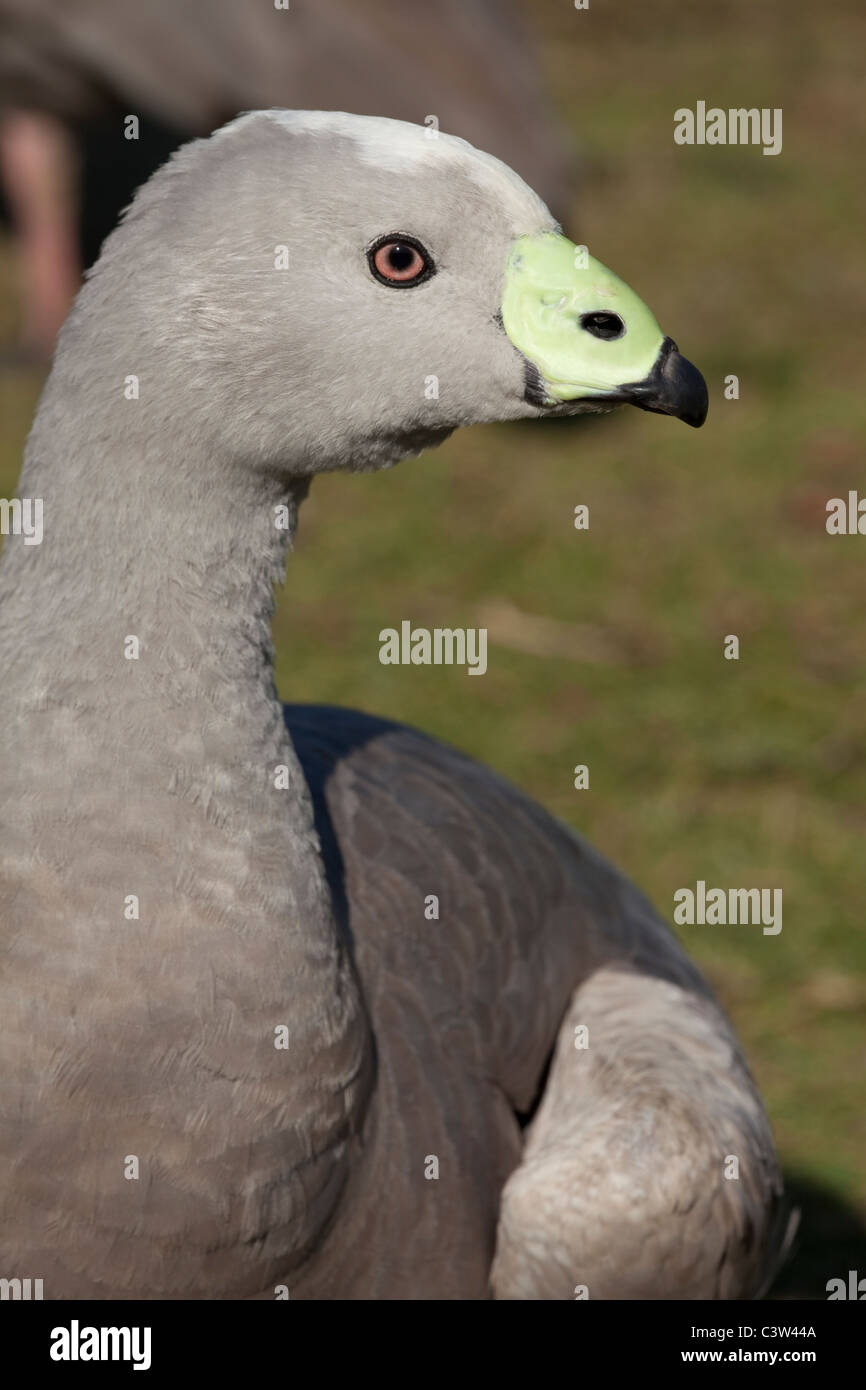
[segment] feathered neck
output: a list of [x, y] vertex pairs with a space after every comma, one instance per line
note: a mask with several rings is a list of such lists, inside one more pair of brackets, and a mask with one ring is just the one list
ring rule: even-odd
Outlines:
[[[193, 419], [169, 410], [170, 383], [157, 370], [141, 373], [139, 399], [124, 396], [124, 381], [136, 368], [132, 347], [109, 375], [74, 350], [75, 332], [65, 341], [32, 431], [18, 495], [43, 498], [44, 538], [38, 547], [12, 536], [0, 564], [0, 713], [4, 734], [0, 750], [0, 938], [4, 1068], [16, 1077], [41, 1175], [5, 1222], [9, 1241], [23, 1259], [40, 1229], [52, 1230], [52, 1293], [81, 1292], [80, 1253], [97, 1229], [106, 1241], [90, 1262], [95, 1281], [178, 1296], [210, 1267], [214, 1290], [254, 1291], [306, 1250], [339, 1193], [369, 1064], [369, 1037], [347, 953], [334, 919], [306, 788], [274, 686], [270, 629], [273, 599], [306, 485], [240, 465], [226, 446], [203, 441]], [[165, 1263], [153, 1221], [128, 1202], [112, 1207], [117, 1143], [155, 1164], [145, 1190], [151, 1213], [184, 1199], [184, 1256]], [[308, 1191], [328, 1193], [328, 1200], [296, 1203], [292, 1175], [303, 1164]], [[223, 1163], [225, 1176], [198, 1191], [188, 1176]], [[0, 1192], [16, 1190], [0, 1142]], [[46, 1070], [46, 1058], [62, 1055], [63, 1075]], [[111, 1251], [122, 1247], [129, 1262], [119, 1270]], [[216, 1216], [208, 1203], [217, 1190], [224, 1205]], [[225, 1239], [241, 1251], [230, 1268]], [[170, 396], [195, 388], [195, 373]]]

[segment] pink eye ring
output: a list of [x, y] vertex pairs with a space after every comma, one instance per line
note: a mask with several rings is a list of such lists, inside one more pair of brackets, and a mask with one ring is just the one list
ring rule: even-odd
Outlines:
[[380, 283], [393, 287], [408, 287], [421, 283], [435, 273], [435, 266], [431, 257], [421, 242], [416, 238], [407, 234], [391, 233], [376, 240], [367, 252], [368, 265], [373, 275]]

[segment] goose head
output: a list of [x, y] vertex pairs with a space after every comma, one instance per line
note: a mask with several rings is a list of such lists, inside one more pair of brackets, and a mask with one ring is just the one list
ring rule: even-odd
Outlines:
[[94, 277], [114, 299], [114, 313], [137, 343], [158, 344], [166, 384], [186, 382], [182, 408], [201, 436], [262, 468], [302, 475], [333, 467], [381, 467], [436, 443], [458, 426], [479, 422], [602, 411], [627, 402], [700, 426], [707, 411], [707, 387], [636, 294], [583, 248], [569, 241], [537, 195], [505, 165], [456, 137], [383, 118], [276, 110], [246, 114], [205, 140], [186, 145], [141, 191], [124, 224], [109, 238]]

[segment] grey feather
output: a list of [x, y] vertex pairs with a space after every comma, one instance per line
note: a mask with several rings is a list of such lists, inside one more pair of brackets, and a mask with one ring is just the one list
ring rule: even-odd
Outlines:
[[[509, 172], [458, 143], [434, 142], [420, 160], [397, 129], [352, 118], [262, 115], [185, 148], [146, 186], [104, 252], [67, 322], [27, 449], [20, 495], [45, 499], [44, 544], [9, 537], [0, 566], [2, 912], [0, 916], [0, 1270], [42, 1276], [47, 1297], [268, 1297], [283, 1282], [297, 1298], [568, 1298], [584, 1283], [593, 1297], [740, 1297], [754, 1290], [765, 1267], [781, 1185], [766, 1117], [730, 1027], [694, 966], [643, 897], [584, 843], [492, 773], [416, 732], [339, 710], [282, 709], [274, 689], [269, 619], [291, 532], [274, 527], [275, 507], [296, 511], [315, 471], [385, 466], [471, 421], [538, 415], [524, 395], [525, 363], [496, 320], [507, 250], [516, 235], [555, 226], [543, 204]], [[379, 231], [422, 232], [442, 271], [409, 295], [381, 289], [367, 273], [363, 249]], [[287, 243], [292, 273], [275, 270], [273, 250]], [[426, 372], [440, 373], [440, 400], [425, 399]], [[590, 1049], [572, 1046], [576, 1025], [589, 1025]], [[439, 896], [440, 920], [424, 918], [426, 895]], [[726, 1155], [739, 1158], [739, 1181], [724, 1178]]]

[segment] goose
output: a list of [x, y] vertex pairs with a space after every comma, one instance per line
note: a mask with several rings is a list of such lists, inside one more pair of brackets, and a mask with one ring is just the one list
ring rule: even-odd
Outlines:
[[[19, 495], [43, 502], [44, 536], [10, 535], [0, 565], [2, 888], [0, 1270], [41, 1275], [46, 1298], [557, 1299], [734, 1299], [758, 1293], [779, 1256], [782, 1187], [768, 1119], [732, 1028], [697, 968], [642, 894], [578, 836], [492, 772], [420, 732], [358, 711], [279, 704], [273, 675], [270, 615], [303, 500], [317, 472], [385, 468], [471, 423], [607, 410], [626, 402], [700, 426], [708, 409], [705, 383], [633, 291], [563, 233], [538, 196], [506, 166], [460, 139], [384, 118], [274, 110], [249, 113], [182, 149], [142, 188], [84, 286], [64, 328], [26, 450]], [[437, 400], [423, 390], [431, 371], [440, 377]]]

